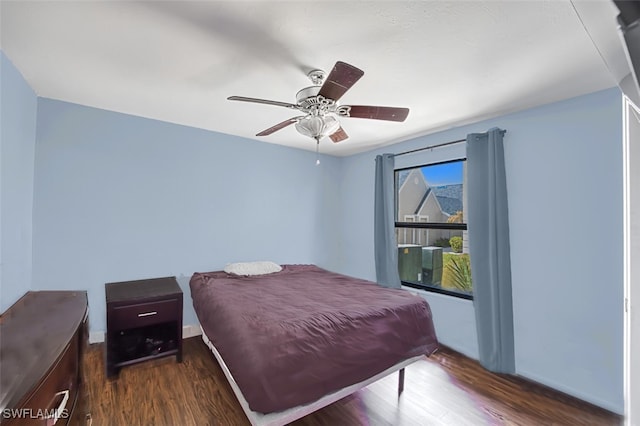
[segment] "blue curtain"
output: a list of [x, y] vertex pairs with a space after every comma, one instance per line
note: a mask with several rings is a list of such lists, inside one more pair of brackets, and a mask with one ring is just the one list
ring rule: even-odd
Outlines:
[[398, 271], [397, 258], [397, 246], [395, 234], [395, 207], [394, 154], [383, 154], [376, 157], [375, 181], [374, 222], [374, 242], [376, 275], [378, 284], [385, 287], [400, 288], [401, 284]]
[[467, 139], [467, 165], [468, 213], [467, 217], [473, 286], [474, 306], [478, 338], [480, 363], [488, 370], [501, 373], [515, 373], [515, 360], [509, 234], [507, 192], [504, 159], [503, 130], [495, 128], [483, 134], [468, 134]]

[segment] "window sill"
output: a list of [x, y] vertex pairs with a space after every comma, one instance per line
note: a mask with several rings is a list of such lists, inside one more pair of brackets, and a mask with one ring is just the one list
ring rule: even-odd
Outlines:
[[473, 300], [473, 296], [469, 294], [458, 293], [444, 289], [433, 287], [427, 287], [414, 284], [402, 281], [401, 284], [404, 289], [411, 291], [419, 291], [427, 294], [430, 293], [435, 293], [444, 295], [456, 298], [468, 300]]

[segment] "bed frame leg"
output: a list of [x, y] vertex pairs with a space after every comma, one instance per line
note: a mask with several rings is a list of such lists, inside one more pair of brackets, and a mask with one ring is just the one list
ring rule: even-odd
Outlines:
[[403, 368], [399, 370], [398, 392], [398, 397], [403, 392], [404, 388], [405, 369]]

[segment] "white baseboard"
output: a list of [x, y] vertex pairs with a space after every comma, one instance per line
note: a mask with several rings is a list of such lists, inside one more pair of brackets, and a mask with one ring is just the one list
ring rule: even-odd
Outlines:
[[187, 325], [183, 326], [183, 334], [182, 332], [183, 339], [199, 336], [202, 334], [199, 324], [194, 324], [196, 325]]
[[[184, 339], [201, 335], [201, 330], [199, 324], [193, 325], [183, 325], [183, 331], [182, 335]], [[93, 331], [89, 333], [89, 344], [101, 343], [105, 341], [105, 331]]]
[[93, 331], [89, 333], [89, 344], [100, 343], [104, 342], [105, 340], [105, 332], [103, 331]]

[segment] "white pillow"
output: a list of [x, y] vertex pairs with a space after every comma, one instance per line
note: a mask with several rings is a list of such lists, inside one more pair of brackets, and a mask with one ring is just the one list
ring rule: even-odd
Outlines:
[[228, 264], [224, 269], [225, 272], [231, 274], [245, 276], [269, 274], [282, 271], [282, 267], [274, 262], [266, 261], [258, 261], [254, 262], [241, 262]]

